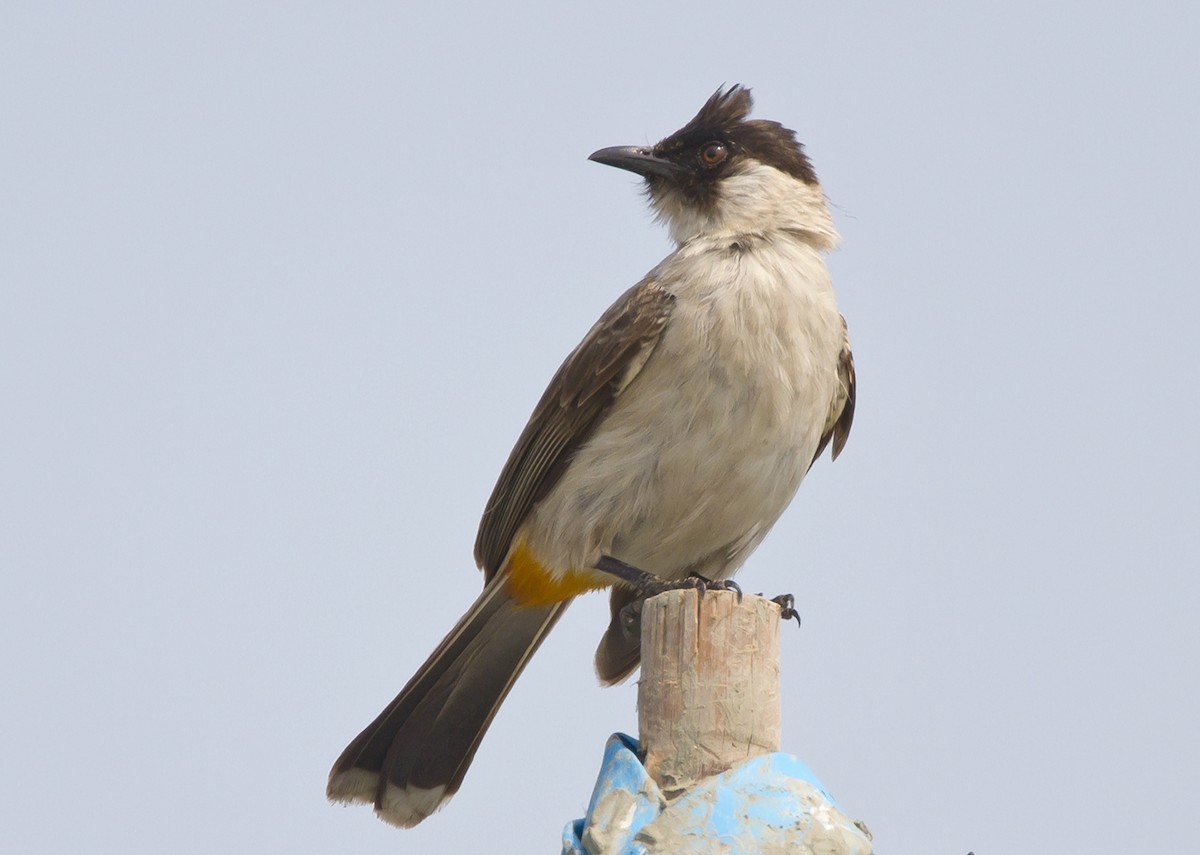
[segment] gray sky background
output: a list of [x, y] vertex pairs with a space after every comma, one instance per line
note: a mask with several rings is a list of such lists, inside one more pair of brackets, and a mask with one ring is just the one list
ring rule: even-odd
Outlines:
[[585, 161], [599, 146], [651, 142], [680, 126], [722, 82], [753, 85], [760, 117], [782, 120], [806, 142], [846, 240], [831, 262], [857, 355], [860, 406], [844, 457], [818, 463], [790, 510], [739, 577], [746, 590], [796, 593], [805, 625], [784, 635], [785, 746], [813, 766], [849, 812], [871, 825], [880, 854], [1187, 851], [1200, 787], [1198, 370], [1200, 5], [1051, 3], [496, 4], [5, 4], [0, 14], [0, 616], [3, 847], [9, 852], [557, 852], [562, 824], [584, 812], [607, 734], [636, 729], [634, 684], [601, 691], [590, 667], [607, 608], [601, 596], [576, 603], [516, 686], [451, 806], [412, 832], [385, 827], [367, 810], [329, 806], [322, 795], [330, 762], [402, 685], [479, 590], [470, 550], [482, 504], [546, 380], [604, 307], [670, 250], [629, 176]]

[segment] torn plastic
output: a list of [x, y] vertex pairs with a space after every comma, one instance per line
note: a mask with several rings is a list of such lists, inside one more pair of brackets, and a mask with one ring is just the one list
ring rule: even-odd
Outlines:
[[846, 816], [810, 769], [795, 756], [778, 752], [759, 756], [706, 780], [669, 803], [639, 761], [637, 741], [623, 734], [614, 734], [607, 742], [600, 774], [585, 818], [568, 823], [563, 834], [563, 855], [654, 855], [658, 853], [744, 855], [755, 853], [820, 853], [824, 855], [872, 855], [871, 840], [865, 827]]

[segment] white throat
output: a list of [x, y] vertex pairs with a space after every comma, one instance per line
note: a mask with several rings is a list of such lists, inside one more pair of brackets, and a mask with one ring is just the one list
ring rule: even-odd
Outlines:
[[819, 185], [805, 183], [771, 166], [751, 160], [722, 177], [717, 188], [718, 197], [714, 205], [702, 208], [687, 200], [674, 188], [661, 183], [648, 192], [650, 202], [658, 218], [665, 223], [673, 240], [680, 245], [702, 235], [707, 237], [759, 234], [775, 231], [793, 231], [821, 250], [831, 250], [838, 244], [839, 237], [828, 209], [825, 196]]

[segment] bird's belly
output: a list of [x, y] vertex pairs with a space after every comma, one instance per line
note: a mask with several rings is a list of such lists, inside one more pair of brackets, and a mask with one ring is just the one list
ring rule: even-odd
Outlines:
[[808, 375], [799, 361], [794, 371], [753, 372], [741, 377], [711, 370], [681, 371], [678, 361], [655, 359], [579, 450], [559, 482], [535, 508], [525, 526], [524, 540], [543, 565], [555, 573], [587, 574], [603, 553], [666, 578], [680, 578], [693, 571], [714, 579], [731, 575], [767, 532], [793, 497], [819, 443], [821, 422], [812, 414], [828, 412], [828, 395], [817, 388], [827, 385]]
[[668, 326], [642, 370], [617, 397], [588, 440], [576, 452], [560, 479], [531, 511], [517, 536], [552, 574], [588, 574], [602, 553], [669, 579], [692, 573], [725, 578], [736, 570], [786, 508], [813, 459], [840, 384], [837, 367], [845, 333], [820, 253], [805, 245], [781, 240], [762, 242], [755, 252], [730, 255], [722, 246], [674, 254], [651, 274], [665, 281], [676, 298]]

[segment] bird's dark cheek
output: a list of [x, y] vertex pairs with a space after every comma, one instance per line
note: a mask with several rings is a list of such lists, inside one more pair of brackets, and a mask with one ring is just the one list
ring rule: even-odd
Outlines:
[[694, 180], [685, 183], [680, 188], [680, 193], [686, 200], [688, 204], [693, 205], [702, 210], [708, 210], [713, 206], [717, 195], [715, 186], [712, 182], [700, 180]]

